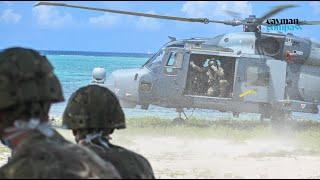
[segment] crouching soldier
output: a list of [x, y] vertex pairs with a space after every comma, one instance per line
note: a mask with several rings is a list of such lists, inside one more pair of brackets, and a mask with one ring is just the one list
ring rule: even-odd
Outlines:
[[113, 165], [104, 161], [93, 152], [86, 148], [71, 143], [67, 141], [48, 124], [48, 113], [52, 103], [60, 102], [64, 100], [61, 87], [59, 81], [53, 72], [53, 68], [47, 59], [34, 50], [21, 48], [12, 48], [4, 50], [0, 54], [0, 136], [1, 142], [12, 150], [12, 156], [8, 163], [0, 168], [0, 179], [14, 179], [18, 178], [29, 179], [53, 179], [76, 178], [80, 179], [95, 178], [121, 178]]
[[122, 129], [126, 127], [124, 114], [117, 98], [109, 89], [98, 85], [88, 85], [77, 90], [70, 98], [63, 115], [63, 123], [65, 127], [72, 129], [76, 142], [79, 144], [89, 148], [97, 153], [102, 158], [112, 163], [119, 172], [122, 178], [135, 179], [149, 179], [154, 178], [152, 167], [146, 159], [140, 155], [121, 147], [110, 144], [110, 136], [114, 131], [116, 129]]

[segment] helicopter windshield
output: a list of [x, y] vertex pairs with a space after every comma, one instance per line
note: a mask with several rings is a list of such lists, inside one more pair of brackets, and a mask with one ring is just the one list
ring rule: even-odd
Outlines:
[[161, 49], [153, 56], [146, 62], [144, 66], [150, 69], [151, 70], [158, 69], [158, 67], [161, 67], [163, 57], [164, 53], [163, 47], [162, 49]]

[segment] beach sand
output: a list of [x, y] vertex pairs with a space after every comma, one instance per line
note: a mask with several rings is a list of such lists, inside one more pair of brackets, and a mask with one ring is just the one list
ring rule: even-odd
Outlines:
[[[112, 143], [122, 146], [139, 153], [146, 157], [150, 162], [157, 178], [320, 178], [320, 154], [309, 146], [301, 146], [301, 143], [289, 136], [267, 137], [247, 138], [243, 140], [230, 138], [212, 137], [199, 138], [199, 136], [192, 137], [187, 135], [185, 137], [182, 135], [177, 136], [168, 129], [163, 129], [157, 132], [151, 131], [147, 129], [140, 129], [138, 134], [136, 130], [128, 130], [116, 131], [113, 137]], [[10, 153], [1, 146], [2, 151], [0, 161], [1, 165], [5, 163]], [[73, 137], [69, 130], [57, 129], [61, 134], [69, 140], [73, 142]], [[188, 129], [184, 133], [189, 134]]]

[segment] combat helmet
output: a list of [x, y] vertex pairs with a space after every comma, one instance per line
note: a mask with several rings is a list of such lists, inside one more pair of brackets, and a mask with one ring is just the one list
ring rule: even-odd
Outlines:
[[92, 81], [93, 83], [102, 84], [105, 82], [106, 76], [106, 70], [104, 68], [100, 67], [95, 67], [97, 68], [94, 68], [92, 73], [93, 81]]
[[220, 64], [221, 64], [219, 60], [214, 59], [216, 58], [211, 58], [213, 59], [210, 59], [208, 63], [209, 67], [212, 66], [220, 66]]
[[66, 128], [75, 130], [80, 129], [106, 129], [110, 130], [117, 129], [122, 129], [126, 127], [125, 122], [125, 117], [119, 102], [117, 98], [114, 93], [109, 90], [108, 88], [97, 85], [89, 85], [79, 89], [71, 95], [66, 108], [63, 115], [63, 124]]
[[45, 56], [40, 55], [39, 53], [34, 50], [17, 47], [6, 49], [0, 52], [0, 110], [2, 110], [18, 106], [25, 104], [31, 104], [39, 102], [47, 103], [51, 104], [51, 103], [63, 101], [64, 99], [60, 83], [58, 79], [53, 72], [53, 68]]

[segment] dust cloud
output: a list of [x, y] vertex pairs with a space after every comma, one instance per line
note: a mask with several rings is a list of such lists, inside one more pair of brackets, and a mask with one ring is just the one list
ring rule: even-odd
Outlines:
[[296, 146], [295, 142], [289, 141], [285, 139], [255, 139], [242, 142], [236, 142], [228, 140], [218, 139], [203, 140], [199, 139], [187, 139], [171, 137], [159, 138], [139, 137], [134, 139], [130, 148], [144, 154], [150, 161], [158, 178], [305, 178], [320, 177], [319, 166], [320, 168], [320, 156], [315, 156], [307, 150], [302, 150]]
[[[143, 155], [149, 160], [153, 168], [157, 178], [253, 178], [320, 178], [320, 154], [314, 152], [312, 148], [303, 146], [295, 139], [290, 137], [290, 134], [267, 137], [251, 138], [244, 140], [239, 140], [215, 137], [209, 137], [201, 138], [197, 137], [169, 136], [165, 134], [153, 134], [139, 133], [124, 131], [116, 131], [112, 141], [115, 144], [120, 145]], [[67, 130], [57, 129], [61, 134], [69, 140], [74, 142], [71, 132]], [[7, 150], [1, 154], [0, 164], [3, 165], [6, 161], [10, 154]]]

